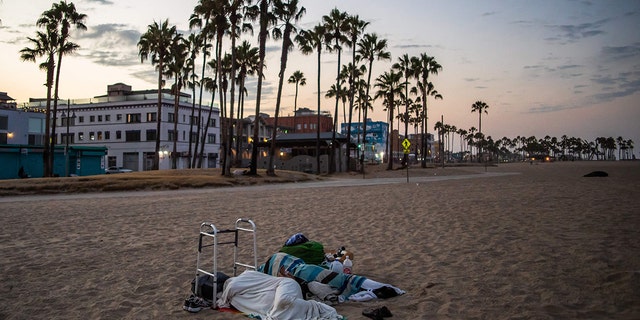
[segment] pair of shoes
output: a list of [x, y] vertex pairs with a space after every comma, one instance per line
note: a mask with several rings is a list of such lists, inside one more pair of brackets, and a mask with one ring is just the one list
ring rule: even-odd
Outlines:
[[372, 309], [365, 309], [362, 314], [365, 316], [375, 320], [382, 320], [387, 317], [392, 317], [392, 314], [389, 309], [385, 306], [381, 307]]
[[184, 305], [183, 306], [183, 310], [194, 313], [196, 313], [202, 310], [203, 309], [208, 308], [212, 305], [211, 304], [202, 298], [196, 296], [192, 294], [189, 298], [185, 299]]

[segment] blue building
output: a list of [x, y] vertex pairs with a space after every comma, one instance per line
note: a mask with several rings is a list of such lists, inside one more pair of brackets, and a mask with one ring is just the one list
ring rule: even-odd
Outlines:
[[[351, 123], [351, 132], [350, 141], [353, 143], [358, 145], [358, 153], [363, 152], [364, 156], [365, 162], [374, 162], [381, 163], [385, 156], [385, 152], [387, 148], [387, 141], [389, 125], [385, 122], [381, 121], [373, 121], [367, 119], [366, 137], [363, 140], [364, 127], [364, 123], [360, 122], [356, 123]], [[348, 133], [348, 123], [341, 123], [341, 133], [345, 135]], [[356, 157], [361, 154], [352, 154], [351, 157]]]

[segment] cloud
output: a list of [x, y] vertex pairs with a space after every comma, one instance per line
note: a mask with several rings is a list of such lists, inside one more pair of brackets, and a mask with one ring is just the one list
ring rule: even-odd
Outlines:
[[94, 26], [89, 26], [86, 32], [76, 32], [76, 37], [81, 45], [81, 52], [82, 56], [98, 64], [112, 66], [127, 66], [139, 64], [140, 60], [138, 56], [137, 45], [141, 35], [139, 31], [131, 29], [126, 25], [122, 24], [102, 24]]
[[597, 75], [590, 80], [595, 83], [601, 85], [602, 92], [595, 94], [592, 96], [596, 101], [603, 102], [610, 101], [621, 97], [625, 97], [640, 92], [640, 71], [636, 70], [632, 71], [620, 72], [617, 76], [603, 75]]
[[568, 109], [572, 109], [572, 107], [557, 105], [540, 105], [542, 106], [532, 107], [528, 108], [528, 113], [542, 113], [555, 112], [564, 110]]
[[609, 19], [602, 19], [594, 22], [578, 24], [573, 25], [569, 24], [565, 25], [549, 25], [548, 27], [557, 32], [560, 33], [556, 35], [548, 38], [545, 40], [553, 41], [570, 42], [574, 42], [580, 39], [592, 37], [605, 33], [601, 28], [611, 20]]
[[416, 49], [429, 48], [433, 48], [436, 46], [430, 45], [412, 44], [401, 44], [397, 45], [394, 45], [393, 48], [404, 49]]
[[621, 46], [606, 46], [602, 47], [601, 53], [604, 58], [608, 61], [615, 61], [623, 59], [632, 58], [638, 60], [640, 57], [640, 43], [635, 43], [631, 45]]
[[85, 2], [90, 3], [96, 3], [102, 5], [113, 5], [114, 3], [113, 1], [107, 0], [84, 0]]

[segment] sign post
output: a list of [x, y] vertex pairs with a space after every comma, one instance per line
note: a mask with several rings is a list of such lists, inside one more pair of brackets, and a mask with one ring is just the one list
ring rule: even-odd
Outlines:
[[[402, 142], [403, 150], [404, 154], [407, 155], [410, 153], [410, 148], [411, 144], [409, 140], [410, 139], [405, 138]], [[408, 184], [409, 180], [409, 162], [408, 157], [406, 157], [407, 161], [405, 165], [406, 165], [407, 181]]]

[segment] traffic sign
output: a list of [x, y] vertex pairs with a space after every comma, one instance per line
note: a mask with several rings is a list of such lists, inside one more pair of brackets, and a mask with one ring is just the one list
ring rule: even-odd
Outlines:
[[410, 139], [405, 138], [402, 142], [402, 145], [404, 149], [409, 149], [411, 144], [409, 140]]

